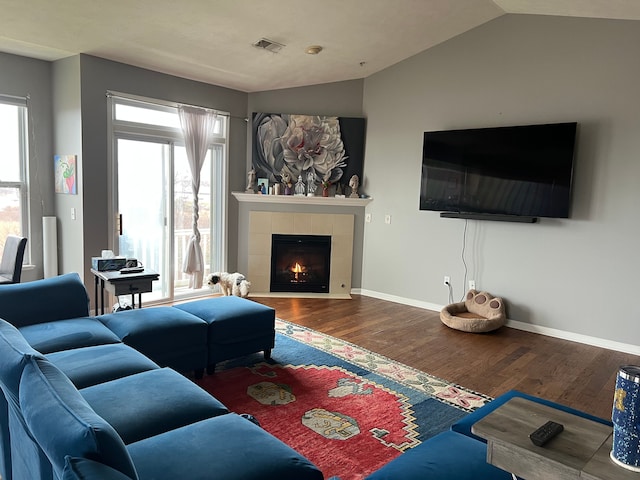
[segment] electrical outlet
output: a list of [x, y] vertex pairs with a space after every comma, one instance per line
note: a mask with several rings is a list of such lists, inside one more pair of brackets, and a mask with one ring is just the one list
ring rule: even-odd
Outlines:
[[444, 276], [444, 284], [445, 286], [449, 286], [450, 284], [450, 277], [448, 276]]
[[470, 290], [474, 290], [476, 289], [476, 285], [474, 280], [469, 280], [468, 285]]
[[371, 223], [372, 218], [371, 213], [366, 213], [365, 216], [365, 222], [367, 223]]
[[391, 224], [391, 215], [387, 214], [384, 218], [385, 224]]

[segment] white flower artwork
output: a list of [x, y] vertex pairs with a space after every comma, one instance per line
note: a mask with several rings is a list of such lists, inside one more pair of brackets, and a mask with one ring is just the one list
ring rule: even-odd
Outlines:
[[[311, 174], [316, 186], [323, 182], [338, 183], [343, 176], [350, 160], [343, 141], [339, 117], [332, 116], [321, 116], [282, 114], [254, 113], [253, 120], [254, 141], [253, 166], [260, 175], [268, 178], [273, 182], [280, 182], [283, 174], [294, 179], [300, 176], [308, 179]], [[363, 143], [364, 119], [356, 119], [362, 121], [362, 137], [358, 141]]]

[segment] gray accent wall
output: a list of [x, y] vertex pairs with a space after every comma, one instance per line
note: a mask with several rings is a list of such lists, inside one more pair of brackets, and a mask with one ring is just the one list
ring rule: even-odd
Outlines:
[[[445, 306], [450, 301], [442, 277], [449, 275], [454, 287], [454, 299], [459, 302], [467, 288], [463, 279], [475, 280], [477, 287], [507, 300], [509, 318], [535, 329], [569, 332], [578, 340], [583, 336], [640, 347], [638, 288], [638, 237], [640, 233], [640, 88], [640, 63], [637, 48], [640, 43], [640, 22], [523, 15], [505, 15], [367, 78], [364, 84], [364, 111], [368, 124], [365, 165], [366, 190], [375, 199], [367, 207], [373, 222], [364, 226], [363, 290], [374, 295], [389, 296], [403, 301]], [[438, 212], [419, 211], [419, 197], [423, 131], [431, 130], [561, 122], [579, 122], [575, 164], [573, 205], [570, 219], [541, 219], [537, 225], [439, 218]], [[383, 223], [386, 213], [393, 217], [390, 226]]]

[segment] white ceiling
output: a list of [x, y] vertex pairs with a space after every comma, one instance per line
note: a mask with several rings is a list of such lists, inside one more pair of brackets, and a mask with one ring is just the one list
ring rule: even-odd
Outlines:
[[[46, 60], [54, 60], [83, 53], [183, 77], [244, 91], [251, 92], [363, 78], [506, 13], [551, 15], [640, 20], [640, 0], [255, 0], [57, 0], [0, 0], [0, 51]], [[286, 46], [277, 54], [255, 48], [252, 44], [264, 37]], [[325, 48], [316, 56], [305, 54], [305, 47], [316, 44]]]

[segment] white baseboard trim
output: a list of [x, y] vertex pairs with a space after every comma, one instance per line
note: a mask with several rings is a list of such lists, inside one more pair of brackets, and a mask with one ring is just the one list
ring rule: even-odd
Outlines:
[[392, 302], [438, 312], [444, 307], [438, 305], [413, 299], [391, 295], [379, 292], [362, 289], [352, 289], [352, 293]]
[[[618, 342], [614, 341], [556, 329], [527, 323], [509, 319], [506, 325], [511, 328], [552, 337], [584, 344], [616, 351], [627, 353], [634, 355], [640, 355], [640, 346]], [[379, 299], [439, 312], [444, 306], [383, 293], [364, 289], [352, 289], [352, 293]]]

